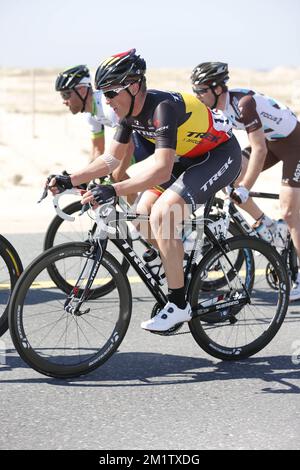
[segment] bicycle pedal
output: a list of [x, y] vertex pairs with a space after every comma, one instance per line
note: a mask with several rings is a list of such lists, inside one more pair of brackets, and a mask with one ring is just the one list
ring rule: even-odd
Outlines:
[[165, 331], [154, 331], [148, 330], [150, 333], [162, 336], [175, 336], [182, 327], [185, 324], [183, 323], [178, 323], [171, 328]]

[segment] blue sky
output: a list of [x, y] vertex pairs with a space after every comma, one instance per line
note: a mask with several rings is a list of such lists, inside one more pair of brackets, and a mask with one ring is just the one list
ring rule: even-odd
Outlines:
[[8, 0], [0, 0], [0, 66], [41, 67], [64, 67], [79, 63], [85, 63], [94, 68], [106, 56], [134, 47], [147, 61], [148, 67], [192, 67], [200, 62], [208, 60], [220, 60], [229, 62], [232, 67], [246, 67], [264, 69], [285, 65], [300, 66], [300, 0], [215, 0], [211, 1], [193, 0], [153, 0], [146, 2], [142, 0], [118, 0], [107, 2], [100, 0]]

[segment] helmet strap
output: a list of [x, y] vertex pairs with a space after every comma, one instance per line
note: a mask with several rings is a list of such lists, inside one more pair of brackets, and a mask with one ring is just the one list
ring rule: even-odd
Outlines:
[[88, 85], [86, 93], [84, 97], [81, 96], [76, 89], [76, 88], [73, 89], [76, 94], [80, 99], [82, 101], [82, 105], [81, 112], [82, 113], [85, 111], [86, 103], [91, 87], [89, 86]]
[[215, 90], [216, 86], [220, 85], [218, 84], [215, 86], [211, 86], [209, 87], [211, 90], [215, 98], [215, 101], [212, 107], [212, 109], [215, 109], [217, 106], [218, 101], [220, 97], [224, 92], [224, 91], [219, 95], [216, 94]]
[[124, 91], [127, 91], [131, 98], [131, 103], [129, 111], [127, 115], [126, 114], [126, 118], [131, 116], [133, 111], [135, 102], [135, 98], [138, 93], [139, 93], [141, 86], [141, 80], [139, 80], [139, 89], [136, 95], [135, 95], [132, 94], [128, 88]]

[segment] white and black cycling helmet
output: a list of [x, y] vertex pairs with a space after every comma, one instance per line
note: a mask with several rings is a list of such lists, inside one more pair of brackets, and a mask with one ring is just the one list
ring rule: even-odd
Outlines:
[[200, 93], [200, 89], [202, 88], [202, 84], [208, 86], [211, 90], [215, 98], [215, 101], [212, 107], [214, 109], [217, 105], [219, 97], [220, 96], [216, 93], [215, 89], [219, 84], [222, 88], [222, 93], [227, 91], [226, 84], [229, 79], [228, 63], [218, 62], [204, 62], [195, 67], [191, 75], [191, 78], [193, 90], [196, 95]]
[[[63, 93], [71, 90], [75, 92], [82, 102], [82, 107], [81, 112], [85, 111], [86, 102], [89, 92], [91, 88], [91, 78], [89, 70], [86, 65], [78, 65], [71, 68], [67, 69], [59, 74], [56, 79], [55, 86], [55, 90]], [[87, 87], [87, 90], [84, 97], [81, 96], [75, 88], [81, 85]]]
[[[146, 64], [145, 60], [136, 54], [136, 49], [132, 49], [122, 53], [116, 54], [104, 60], [99, 66], [96, 72], [95, 79], [95, 88], [101, 90], [105, 93], [116, 88], [125, 87], [128, 85], [138, 82], [140, 83], [140, 88], [146, 71]], [[135, 96], [126, 88], [127, 93], [131, 96], [131, 105], [127, 116], [130, 116], [133, 110], [135, 100]]]
[[91, 78], [89, 70], [86, 65], [77, 65], [62, 72], [58, 75], [56, 80], [55, 87], [56, 91], [61, 91], [74, 89], [77, 86], [81, 84], [84, 85], [91, 85]]
[[206, 62], [202, 63], [195, 67], [191, 75], [192, 86], [195, 86], [205, 84], [213, 87], [219, 84], [225, 84], [229, 79], [228, 64], [220, 62]]

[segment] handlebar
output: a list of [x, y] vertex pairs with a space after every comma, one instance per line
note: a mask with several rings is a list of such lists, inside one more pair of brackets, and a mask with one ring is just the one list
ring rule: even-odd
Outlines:
[[[69, 194], [77, 195], [82, 196], [82, 195], [86, 190], [79, 187], [74, 187], [74, 188], [66, 190], [57, 194], [53, 197], [53, 204], [56, 212], [62, 219], [73, 222], [76, 218], [65, 213], [61, 208], [59, 204], [59, 199], [63, 196]], [[48, 178], [41, 197], [38, 201], [38, 203], [42, 203], [40, 202], [45, 199], [48, 195], [50, 179]], [[85, 211], [89, 209], [89, 205], [87, 204], [82, 207], [82, 209], [80, 215], [82, 215]]]
[[[78, 195], [82, 196], [82, 190], [75, 188], [72, 189], [63, 191], [63, 192], [58, 194], [53, 197], [53, 205], [59, 217], [63, 219], [68, 221], [73, 222], [75, 221], [75, 217], [65, 213], [61, 208], [59, 204], [59, 199], [63, 196], [69, 194]], [[83, 205], [82, 210], [80, 216], [83, 212], [84, 206]]]

